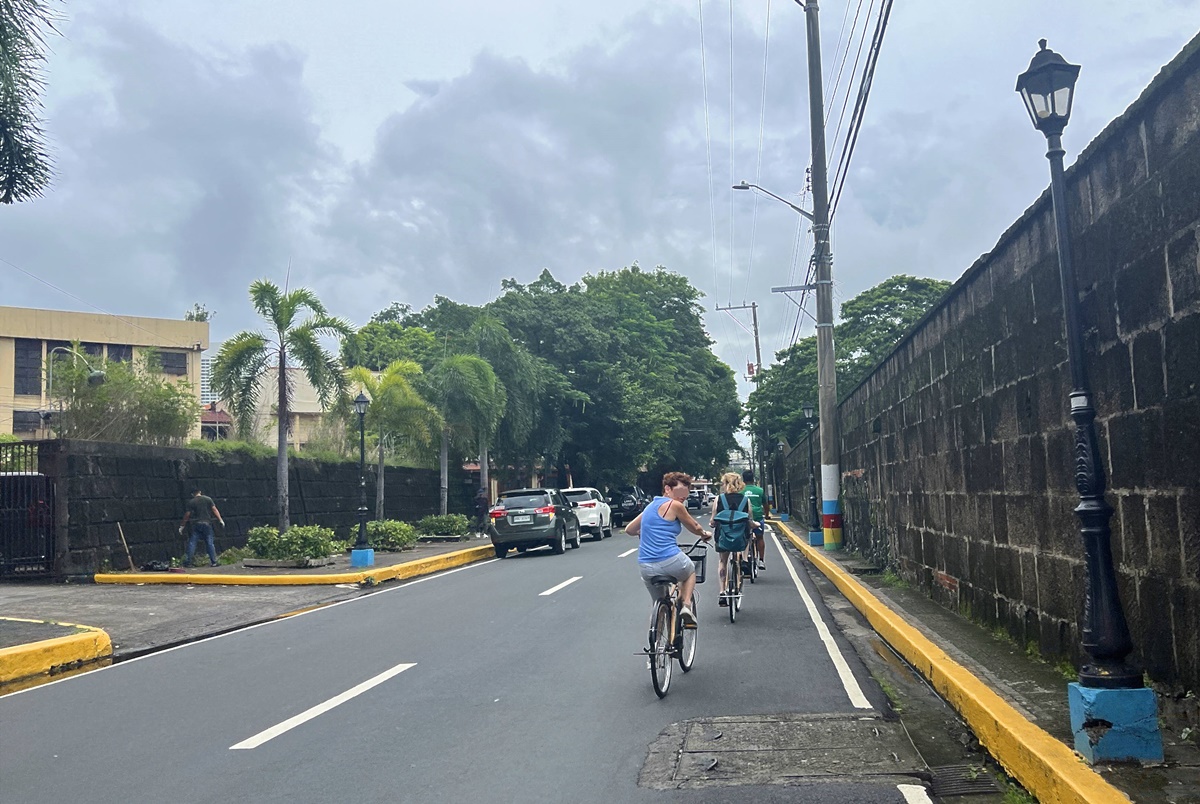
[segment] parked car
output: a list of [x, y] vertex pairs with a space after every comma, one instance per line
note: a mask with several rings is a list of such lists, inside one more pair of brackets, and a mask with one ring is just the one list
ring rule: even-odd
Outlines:
[[599, 491], [590, 487], [577, 487], [563, 490], [563, 494], [574, 507], [582, 530], [590, 532], [595, 540], [600, 540], [606, 536], [612, 537], [612, 513], [610, 505], [605, 500]]
[[640, 489], [636, 487], [622, 487], [610, 493], [608, 501], [610, 505], [613, 521], [617, 524], [623, 524], [632, 521], [644, 508], [651, 498]]
[[702, 507], [702, 499], [700, 493], [697, 491], [691, 491], [688, 496], [686, 503], [686, 507], [690, 509], [694, 508], [699, 509]]
[[563, 554], [568, 543], [574, 548], [579, 548], [581, 541], [580, 522], [572, 505], [558, 489], [531, 488], [503, 491], [489, 513], [489, 532], [497, 558], [504, 558], [511, 547], [522, 553], [530, 548], [548, 545], [555, 554]]

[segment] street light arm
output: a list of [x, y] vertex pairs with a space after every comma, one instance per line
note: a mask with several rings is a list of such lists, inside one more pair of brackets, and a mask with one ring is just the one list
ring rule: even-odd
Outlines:
[[781, 202], [789, 207], [811, 222], [815, 222], [812, 214], [795, 204], [758, 185], [743, 181], [737, 185], [733, 185], [733, 189], [743, 190], [748, 189], [756, 190]]

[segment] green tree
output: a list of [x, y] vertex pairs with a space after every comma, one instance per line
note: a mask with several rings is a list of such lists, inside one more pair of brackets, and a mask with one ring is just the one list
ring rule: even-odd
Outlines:
[[367, 395], [371, 402], [367, 410], [365, 422], [367, 428], [377, 435], [378, 464], [376, 506], [376, 519], [383, 520], [385, 445], [390, 441], [393, 445], [393, 449], [410, 456], [431, 446], [435, 434], [442, 430], [442, 421], [437, 409], [426, 401], [413, 387], [412, 380], [422, 374], [420, 366], [411, 361], [396, 361], [377, 375], [360, 365], [349, 370], [349, 378], [353, 386]]
[[448, 506], [449, 452], [451, 445], [456, 446], [458, 455], [469, 453], [472, 446], [490, 438], [503, 415], [505, 404], [504, 390], [488, 362], [474, 355], [451, 354], [436, 363], [432, 369], [421, 378], [419, 388], [421, 395], [439, 410], [443, 421], [439, 466], [441, 475], [440, 498], [440, 511], [445, 516]]
[[[301, 288], [286, 293], [268, 280], [256, 280], [249, 288], [252, 305], [269, 326], [269, 334], [244, 330], [224, 342], [214, 363], [212, 383], [214, 390], [229, 403], [242, 439], [247, 436], [269, 369], [274, 368], [278, 424], [277, 463], [277, 496], [280, 533], [289, 528], [287, 437], [293, 392], [288, 373], [292, 367], [302, 370], [317, 393], [321, 405], [327, 408], [346, 395], [347, 379], [337, 359], [320, 345], [321, 336], [344, 337], [352, 332], [350, 324], [343, 319], [330, 316], [322, 303], [310, 289]], [[297, 320], [303, 309], [311, 313], [307, 319]]]
[[373, 321], [347, 337], [341, 343], [341, 356], [345, 366], [362, 366], [372, 371], [381, 371], [397, 360], [413, 361], [427, 370], [441, 353], [432, 333], [418, 326], [408, 326], [396, 321]]
[[944, 296], [952, 283], [945, 281], [897, 274], [842, 304], [840, 314], [842, 322], [836, 329], [835, 342], [838, 355], [838, 385], [844, 396], [857, 387], [875, 365], [886, 357], [909, 330]]
[[[861, 293], [843, 304], [840, 311], [842, 320], [835, 329], [835, 356], [839, 393], [844, 398], [858, 386], [878, 363], [888, 356], [902, 338], [944, 295], [951, 283], [898, 274]], [[776, 354], [776, 362], [759, 374], [746, 406], [751, 431], [761, 444], [784, 435], [792, 444], [807, 431], [800, 408], [805, 401], [817, 406], [816, 339], [809, 337]]]
[[195, 303], [191, 309], [185, 312], [183, 319], [187, 321], [204, 322], [210, 321], [215, 315], [215, 311], [209, 311], [203, 304]]
[[6, 0], [0, 3], [0, 202], [8, 204], [25, 201], [42, 195], [51, 178], [51, 162], [45, 146], [45, 137], [40, 118], [42, 107], [40, 96], [45, 84], [42, 71], [46, 53], [45, 31], [53, 31], [57, 15], [50, 10], [49, 4], [40, 0]]
[[[199, 419], [200, 407], [194, 388], [188, 383], [169, 378], [161, 373], [161, 365], [155, 351], [147, 348], [132, 362], [110, 361], [104, 365], [104, 381], [96, 384], [92, 366], [77, 356], [63, 353], [54, 353], [50, 425], [59, 437], [125, 443], [170, 446], [181, 446]], [[78, 342], [73, 347], [82, 354]]]

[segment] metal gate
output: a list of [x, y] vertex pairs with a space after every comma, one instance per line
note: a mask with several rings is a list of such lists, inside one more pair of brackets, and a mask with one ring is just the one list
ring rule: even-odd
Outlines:
[[54, 560], [54, 489], [52, 480], [38, 471], [38, 445], [34, 443], [0, 444], [0, 581], [52, 575]]

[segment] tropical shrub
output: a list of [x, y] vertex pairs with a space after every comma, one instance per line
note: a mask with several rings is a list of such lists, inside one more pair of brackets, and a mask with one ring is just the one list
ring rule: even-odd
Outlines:
[[445, 515], [430, 515], [423, 518], [416, 524], [416, 528], [421, 534], [460, 536], [466, 535], [469, 530], [469, 522], [467, 516], [460, 514], [449, 514]]
[[253, 551], [256, 557], [271, 560], [295, 560], [328, 556], [335, 552], [334, 533], [331, 529], [318, 526], [292, 526], [285, 534], [280, 534], [275, 526], [260, 526], [250, 530], [247, 535], [247, 548]]
[[410, 547], [416, 543], [418, 539], [417, 529], [410, 524], [395, 520], [379, 520], [367, 522], [367, 533], [370, 544], [376, 548], [382, 550], [399, 551]]

